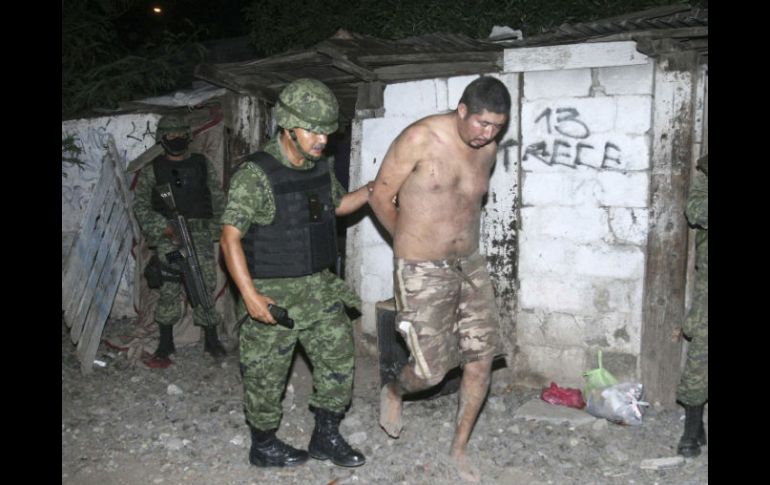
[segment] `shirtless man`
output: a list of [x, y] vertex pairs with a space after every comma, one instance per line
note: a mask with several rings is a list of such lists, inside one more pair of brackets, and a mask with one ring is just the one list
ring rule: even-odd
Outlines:
[[507, 122], [511, 103], [507, 88], [496, 78], [480, 77], [466, 87], [455, 111], [426, 117], [410, 125], [395, 139], [384, 158], [369, 202], [379, 220], [393, 238], [394, 256], [394, 288], [396, 297], [398, 330], [404, 337], [410, 350], [410, 359], [396, 380], [382, 388], [380, 399], [380, 425], [389, 436], [398, 438], [401, 428], [402, 395], [426, 389], [441, 382], [446, 372], [461, 364], [463, 369], [455, 431], [450, 453], [461, 479], [477, 482], [481, 476], [467, 457], [466, 450], [471, 431], [489, 387], [492, 358], [501, 352], [498, 314], [484, 257], [479, 254], [481, 200], [488, 190], [490, 173], [497, 153], [496, 137]]

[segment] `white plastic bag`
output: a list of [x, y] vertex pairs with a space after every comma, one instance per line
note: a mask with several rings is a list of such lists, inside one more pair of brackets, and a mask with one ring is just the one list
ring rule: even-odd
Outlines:
[[642, 406], [650, 406], [647, 402], [640, 401], [643, 393], [643, 387], [641, 383], [623, 382], [611, 386], [591, 390], [587, 397], [585, 411], [594, 416], [599, 417], [618, 424], [624, 424], [637, 426], [642, 424]]

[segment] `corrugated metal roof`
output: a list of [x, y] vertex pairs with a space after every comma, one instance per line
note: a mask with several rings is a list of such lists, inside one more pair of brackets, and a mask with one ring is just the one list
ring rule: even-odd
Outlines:
[[708, 9], [691, 9], [687, 4], [657, 8], [592, 22], [562, 25], [553, 31], [522, 40], [475, 40], [459, 34], [439, 33], [392, 41], [340, 30], [335, 36], [307, 49], [294, 50], [266, 58], [243, 62], [199, 65], [195, 71], [196, 77], [237, 92], [254, 94], [273, 103], [281, 89], [290, 82], [301, 77], [313, 77], [326, 83], [339, 98], [342, 118], [353, 119], [360, 85], [372, 82], [385, 83], [490, 72], [499, 72], [502, 68], [502, 51], [510, 48], [614, 40], [636, 40], [639, 50], [648, 55], [655, 55], [665, 50], [694, 49], [707, 56], [708, 34]]
[[[704, 55], [708, 53], [708, 9], [692, 8], [687, 4], [660, 7], [596, 21], [572, 24], [564, 24], [549, 32], [525, 39], [499, 39], [495, 42], [508, 48], [553, 45], [580, 42], [589, 42], [615, 40], [627, 40], [674, 39], [675, 43], [668, 43], [669, 49], [695, 50]], [[649, 55], [655, 55], [661, 53], [659, 48], [648, 46], [649, 42], [642, 42], [639, 51]]]

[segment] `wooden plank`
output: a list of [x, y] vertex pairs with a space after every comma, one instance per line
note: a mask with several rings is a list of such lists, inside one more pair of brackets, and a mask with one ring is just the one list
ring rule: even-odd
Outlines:
[[81, 227], [78, 234], [76, 244], [71, 253], [67, 276], [63, 281], [63, 303], [65, 307], [65, 319], [70, 327], [77, 321], [76, 311], [80, 303], [79, 298], [82, 294], [88, 282], [88, 276], [97, 261], [97, 257], [101, 235], [106, 230], [113, 205], [104, 202], [108, 198], [112, 198], [117, 190], [114, 185], [105, 183], [101, 176], [96, 186], [99, 193], [99, 197], [93, 197], [89, 203], [89, 210], [95, 208], [93, 216], [88, 218]]
[[372, 110], [383, 109], [383, 102], [384, 84], [381, 82], [371, 82], [367, 83], [359, 83], [357, 91], [357, 97], [355, 107], [356, 111], [363, 110]]
[[654, 84], [653, 145], [651, 157], [651, 200], [645, 276], [640, 361], [641, 380], [645, 387], [646, 400], [653, 402], [657, 401], [668, 407], [674, 407], [678, 381], [681, 355], [681, 344], [671, 339], [674, 330], [681, 326], [684, 316], [687, 226], [684, 214], [686, 190], [692, 156], [693, 91], [695, 59], [692, 55], [691, 71], [672, 70], [667, 58], [656, 63]]
[[316, 51], [331, 58], [332, 60], [332, 65], [345, 72], [352, 74], [359, 79], [365, 81], [373, 81], [377, 79], [377, 75], [370, 70], [359, 65], [354, 62], [345, 55], [329, 46], [318, 46]]
[[65, 318], [70, 322], [71, 330], [70, 335], [73, 342], [77, 342], [80, 338], [92, 300], [92, 293], [105, 264], [109, 264], [108, 251], [110, 242], [122, 231], [128, 231], [131, 235], [138, 230], [138, 223], [134, 220], [135, 227], [121, 228], [120, 223], [121, 212], [125, 212], [126, 198], [121, 195], [128, 193], [128, 188], [115, 160], [120, 160], [112, 137], [108, 138], [107, 153], [104, 158], [98, 184], [106, 188], [104, 198], [93, 198], [91, 204], [101, 206], [100, 216], [95, 219], [93, 226], [83, 226], [78, 237], [89, 244], [85, 253], [86, 259], [78, 259], [81, 267], [77, 273], [81, 275], [82, 281], [73, 293], [65, 311]]
[[63, 269], [64, 274], [62, 280], [62, 303], [65, 309], [73, 294], [77, 293], [79, 285], [84, 284], [83, 276], [87, 273], [83, 266], [84, 262], [91, 260], [92, 256], [89, 252], [89, 238], [79, 236], [83, 231], [93, 227], [95, 223], [99, 219], [104, 208], [104, 200], [106, 193], [111, 187], [97, 182], [94, 188], [94, 191], [84, 214], [78, 233], [74, 241], [68, 257], [67, 263]]
[[164, 153], [161, 143], [156, 143], [149, 148], [129, 163], [126, 173], [132, 173], [137, 171], [147, 164], [151, 161], [158, 156]]
[[94, 358], [100, 342], [103, 327], [109, 315], [128, 257], [134, 236], [138, 230], [138, 224], [131, 211], [128, 186], [114, 139], [110, 136], [107, 143], [107, 153], [104, 157], [96, 193], [89, 203], [86, 220], [78, 234], [79, 252], [69, 265], [72, 269], [65, 279], [79, 278], [78, 284], [67, 290], [70, 300], [65, 311], [71, 326], [70, 337], [77, 346], [77, 352], [83, 374], [91, 372]]
[[445, 77], [472, 74], [478, 74], [496, 70], [494, 65], [488, 62], [454, 62], [452, 63], [416, 64], [411, 64], [399, 65], [376, 68], [375, 71], [379, 79], [384, 82], [393, 81], [421, 79], [437, 77]]
[[110, 243], [116, 235], [119, 228], [118, 224], [120, 213], [119, 207], [113, 201], [109, 215], [110, 219], [106, 223], [104, 232], [93, 235], [94, 243], [98, 243], [98, 248], [93, 265], [90, 269], [85, 285], [77, 300], [77, 304], [72, 315], [72, 323], [71, 336], [73, 343], [78, 341], [83, 328], [84, 323], [89, 307], [92, 302], [92, 293], [96, 287], [99, 276], [107, 260]]
[[107, 152], [114, 164], [113, 169], [113, 176], [116, 181], [124, 206], [128, 214], [132, 238], [137, 241], [140, 239], [141, 231], [140, 226], [133, 211], [131, 202], [132, 197], [128, 182], [126, 179], [126, 175], [119, 164], [121, 159], [113, 138], [109, 136], [107, 144]]
[[502, 46], [499, 51], [470, 51], [457, 53], [453, 52], [420, 53], [398, 54], [364, 55], [357, 56], [358, 61], [363, 63], [372, 67], [379, 66], [386, 66], [396, 64], [427, 63], [452, 62], [460, 59], [464, 62], [495, 62], [497, 58], [502, 56]]
[[200, 64], [195, 67], [194, 76], [220, 86], [224, 87], [240, 94], [248, 95], [252, 95], [266, 99], [275, 99], [275, 94], [256, 83], [254, 75], [244, 76], [244, 78], [235, 75], [211, 65], [207, 64]]
[[698, 38], [703, 37], [707, 42], [708, 34], [708, 27], [700, 26], [694, 27], [684, 27], [671, 29], [639, 30], [609, 34], [605, 36], [590, 39], [586, 39], [585, 43], [607, 42], [637, 40], [644, 38], [656, 39], [661, 38]]
[[128, 257], [128, 253], [132, 240], [129, 221], [125, 207], [121, 207], [120, 221], [117, 226], [122, 229], [114, 239], [110, 247], [109, 255], [101, 273], [97, 286], [92, 296], [92, 300], [81, 337], [78, 343], [77, 352], [81, 365], [81, 372], [86, 375], [92, 371], [94, 359], [99, 346], [104, 325], [109, 315]]

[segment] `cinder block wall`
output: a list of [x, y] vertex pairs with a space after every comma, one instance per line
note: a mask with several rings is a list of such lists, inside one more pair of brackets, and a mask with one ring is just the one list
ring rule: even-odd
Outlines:
[[[502, 140], [482, 219], [482, 252], [486, 254], [496, 289], [508, 351], [518, 385], [545, 386], [551, 381], [574, 387], [582, 387], [584, 371], [596, 366], [596, 351], [603, 349], [605, 366], [622, 379], [638, 378], [649, 201], [653, 72], [652, 61], [636, 51], [633, 41], [505, 50], [503, 73], [496, 75], [509, 87], [513, 102], [510, 125]], [[375, 177], [388, 146], [404, 127], [425, 115], [455, 108], [463, 89], [476, 75], [391, 84], [384, 91], [384, 117], [354, 120], [350, 183], [355, 187]], [[392, 252], [388, 240], [368, 218], [348, 230], [347, 279], [363, 298], [363, 332], [376, 336], [374, 304], [392, 296]]]
[[[599, 47], [591, 52], [578, 45], [584, 58], [572, 65], [530, 66], [522, 56], [542, 59], [555, 48], [540, 48], [541, 52], [505, 52], [519, 59], [505, 58], [520, 69], [534, 69], [522, 72], [521, 121], [521, 159], [522, 175], [518, 273], [520, 287], [516, 323], [516, 381], [538, 386], [554, 381], [563, 385], [582, 386], [584, 370], [596, 367], [596, 351], [603, 349], [604, 365], [621, 379], [635, 379], [638, 375], [648, 214], [653, 75], [652, 63], [637, 58], [634, 65], [596, 67], [606, 62]], [[622, 63], [623, 59], [608, 61]]]

